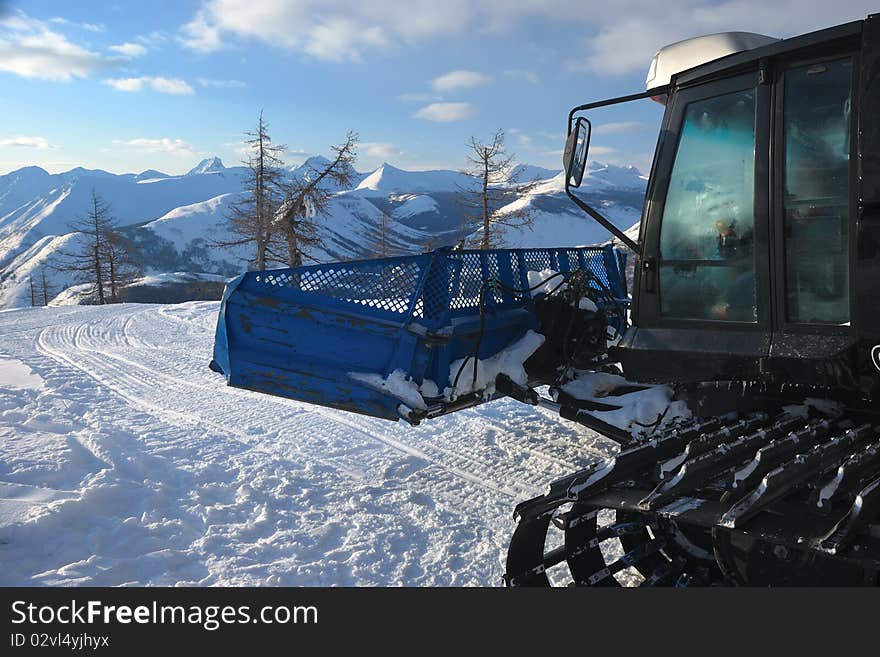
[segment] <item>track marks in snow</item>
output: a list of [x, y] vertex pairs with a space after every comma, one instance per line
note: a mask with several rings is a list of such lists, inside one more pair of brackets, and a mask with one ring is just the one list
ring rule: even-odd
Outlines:
[[[22, 412], [4, 419], [0, 394], [0, 430], [23, 436], [27, 424], [42, 432], [19, 451], [31, 459], [41, 450], [65, 463], [67, 491], [36, 506], [27, 521], [0, 525], [0, 556], [17, 555], [18, 571], [0, 576], [0, 583], [89, 584], [498, 584], [511, 524], [512, 505], [543, 490], [547, 482], [608, 453], [609, 447], [544, 414], [511, 402], [497, 402], [416, 428], [225, 387], [222, 377], [207, 370], [218, 304], [193, 303], [174, 306], [125, 306], [46, 310], [42, 319], [26, 312], [27, 325], [8, 341], [0, 313], [0, 351], [18, 350], [49, 387]], [[49, 474], [24, 458], [23, 469], [8, 474], [35, 485]], [[57, 426], [51, 427], [45, 409], [52, 408]]]

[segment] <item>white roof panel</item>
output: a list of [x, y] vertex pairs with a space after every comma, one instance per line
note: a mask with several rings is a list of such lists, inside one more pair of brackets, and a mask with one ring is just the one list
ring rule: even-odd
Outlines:
[[646, 81], [646, 89], [648, 90], [668, 84], [671, 80], [672, 76], [680, 72], [731, 54], [760, 47], [778, 41], [779, 39], [759, 34], [746, 32], [726, 32], [697, 37], [681, 41], [665, 46], [658, 51], [651, 62]]

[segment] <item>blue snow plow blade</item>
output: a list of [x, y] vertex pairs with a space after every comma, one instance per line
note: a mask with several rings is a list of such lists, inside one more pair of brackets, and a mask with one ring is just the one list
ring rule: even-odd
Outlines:
[[[223, 374], [231, 386], [387, 419], [411, 418], [410, 411], [424, 399], [427, 410], [449, 383], [450, 363], [473, 354], [481, 330], [480, 299], [484, 295], [483, 327], [479, 358], [490, 357], [538, 326], [531, 295], [515, 292], [529, 288], [528, 272], [551, 269], [557, 272], [591, 271], [593, 285], [621, 304], [626, 298], [623, 254], [606, 246], [554, 249], [466, 250], [442, 249], [422, 255], [334, 263], [244, 273], [227, 284], [220, 307], [211, 368]], [[420, 385], [422, 396], [407, 406], [406, 394], [400, 394], [400, 380], [416, 391]], [[398, 386], [386, 385], [390, 379], [398, 379]], [[493, 279], [503, 285], [488, 285]]]

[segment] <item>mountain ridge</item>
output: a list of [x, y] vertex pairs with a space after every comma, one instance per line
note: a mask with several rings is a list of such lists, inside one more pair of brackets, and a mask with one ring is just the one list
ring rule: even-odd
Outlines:
[[[53, 175], [38, 167], [23, 167], [0, 177], [0, 308], [30, 305], [29, 278], [46, 271], [54, 294], [76, 282], [55, 270], [61, 260], [60, 252], [74, 247], [80, 238], [69, 225], [86, 212], [92, 189], [104, 198], [149, 275], [160, 281], [163, 273], [180, 272], [228, 277], [248, 268], [250, 255], [246, 248], [220, 249], [216, 243], [230, 241], [226, 218], [229, 206], [242, 193], [243, 166], [226, 167], [218, 156], [205, 158], [184, 175], [169, 175], [151, 168], [140, 173], [113, 174], [99, 169], [76, 168]], [[309, 255], [319, 261], [375, 256], [383, 212], [386, 216], [386, 245], [390, 253], [412, 253], [446, 244], [456, 244], [471, 231], [463, 221], [460, 194], [476, 180], [456, 170], [408, 171], [385, 161], [371, 172], [354, 172], [351, 188], [335, 190], [326, 214], [319, 222], [323, 244]], [[503, 229], [501, 246], [571, 246], [608, 240], [606, 232], [581, 214], [565, 196], [561, 172], [523, 190], [502, 212], [528, 206], [533, 218], [532, 227]], [[645, 181], [636, 168], [590, 163], [581, 192], [625, 230], [639, 218]], [[288, 170], [290, 176], [306, 176], [312, 168], [328, 161], [317, 155]], [[555, 171], [522, 164], [522, 170], [549, 175]]]

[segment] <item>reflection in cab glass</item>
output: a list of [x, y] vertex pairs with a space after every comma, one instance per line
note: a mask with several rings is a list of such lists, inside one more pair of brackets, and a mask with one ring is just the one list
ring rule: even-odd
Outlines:
[[660, 280], [661, 312], [665, 317], [677, 318], [755, 322], [757, 318], [755, 276], [754, 231], [754, 203], [755, 95], [752, 89], [690, 103], [686, 110], [663, 212], [660, 241]]
[[851, 60], [845, 59], [791, 69], [785, 72], [784, 120], [785, 150], [784, 224], [785, 232], [786, 311], [788, 321], [844, 323], [849, 320], [848, 231], [849, 201], [849, 160]]

